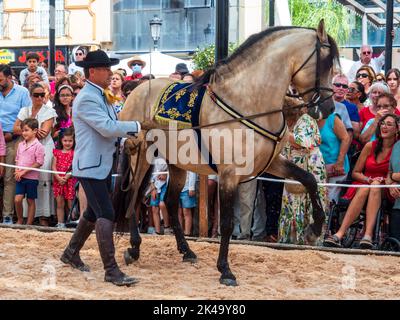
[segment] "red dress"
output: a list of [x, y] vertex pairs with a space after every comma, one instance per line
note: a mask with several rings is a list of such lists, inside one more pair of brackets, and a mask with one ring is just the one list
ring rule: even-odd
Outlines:
[[370, 110], [369, 106], [365, 106], [364, 108], [360, 110], [359, 114], [360, 118], [360, 121], [363, 125], [364, 126], [360, 129], [363, 129], [368, 121], [371, 119], [375, 118], [375, 116]]
[[[377, 140], [372, 142], [372, 146], [371, 151], [366, 160], [364, 168], [364, 175], [371, 178], [375, 178], [379, 177], [386, 178], [388, 173], [389, 167], [389, 163], [393, 147], [390, 150], [384, 160], [380, 162], [376, 162], [375, 156], [374, 152], [377, 144]], [[358, 188], [349, 187], [346, 193], [343, 197], [345, 199], [351, 200], [355, 195]], [[357, 181], [353, 181], [352, 185], [361, 185], [366, 184]]]
[[[62, 150], [56, 149], [53, 150], [53, 155], [56, 160], [56, 170], [62, 172], [66, 172], [71, 171], [74, 153], [73, 149], [65, 153]], [[72, 177], [68, 180], [66, 184], [62, 185], [61, 186], [54, 176], [53, 183], [53, 191], [54, 197], [63, 196], [67, 200], [74, 200], [74, 187], [78, 179]], [[59, 175], [62, 176], [64, 175]]]

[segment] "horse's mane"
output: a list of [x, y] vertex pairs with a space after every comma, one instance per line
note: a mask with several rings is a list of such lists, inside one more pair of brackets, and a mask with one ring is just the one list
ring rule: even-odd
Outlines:
[[[197, 80], [194, 86], [198, 88], [199, 87], [210, 82], [212, 78], [222, 66], [229, 66], [235, 59], [245, 56], [249, 56], [245, 54], [257, 43], [265, 38], [273, 35], [277, 32], [285, 30], [303, 29], [317, 31], [313, 28], [308, 28], [292, 26], [278, 26], [276, 27], [272, 27], [251, 36], [238, 48], [235, 51], [232, 55], [225, 59], [220, 61], [214, 67], [207, 70], [201, 78]], [[335, 41], [332, 37], [328, 35], [328, 38], [330, 46], [330, 56], [322, 61], [322, 70], [326, 70], [331, 68], [333, 66], [333, 62], [336, 61], [340, 64], [339, 59], [339, 50]]]

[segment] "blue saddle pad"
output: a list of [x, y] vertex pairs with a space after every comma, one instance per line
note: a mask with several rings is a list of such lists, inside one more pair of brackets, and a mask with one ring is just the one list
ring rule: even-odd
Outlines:
[[172, 121], [176, 121], [178, 124], [178, 128], [189, 128], [199, 125], [199, 115], [200, 109], [206, 89], [205, 85], [198, 89], [194, 89], [191, 84], [180, 82], [176, 82], [169, 85], [162, 92], [156, 104], [155, 109], [156, 107], [155, 119], [158, 123], [167, 125]]

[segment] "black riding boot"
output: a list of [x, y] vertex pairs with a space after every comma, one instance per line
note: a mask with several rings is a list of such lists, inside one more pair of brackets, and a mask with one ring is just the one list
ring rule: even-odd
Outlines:
[[118, 286], [130, 285], [135, 283], [139, 281], [124, 274], [119, 268], [115, 259], [115, 250], [113, 240], [113, 233], [114, 223], [107, 219], [103, 218], [99, 218], [96, 222], [96, 235], [100, 253], [104, 266], [105, 272], [105, 276], [104, 280], [107, 282], [110, 282]]
[[68, 245], [60, 259], [63, 263], [70, 264], [74, 268], [78, 269], [81, 271], [89, 272], [90, 270], [88, 266], [83, 263], [79, 255], [79, 251], [83, 246], [85, 242], [95, 228], [95, 224], [89, 221], [82, 217], [81, 217], [78, 225]]

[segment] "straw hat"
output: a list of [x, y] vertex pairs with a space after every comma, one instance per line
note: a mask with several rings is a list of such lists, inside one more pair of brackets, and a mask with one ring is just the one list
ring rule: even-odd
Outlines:
[[136, 55], [134, 56], [133, 56], [131, 60], [127, 63], [128, 67], [131, 68], [132, 64], [136, 62], [136, 63], [140, 63], [142, 66], [143, 69], [146, 65], [146, 62], [143, 60], [142, 60], [140, 56]]

